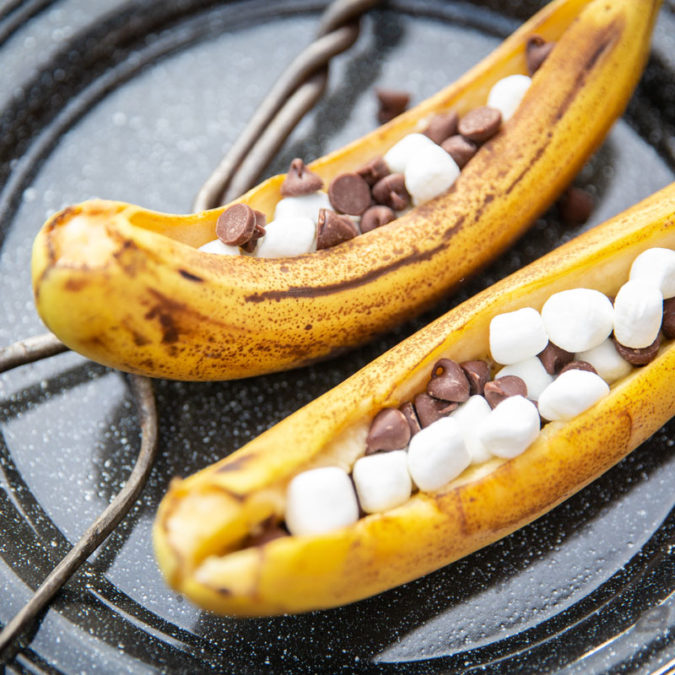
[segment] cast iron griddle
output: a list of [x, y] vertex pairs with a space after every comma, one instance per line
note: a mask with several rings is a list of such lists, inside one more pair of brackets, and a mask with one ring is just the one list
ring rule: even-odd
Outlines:
[[[364, 348], [315, 367], [232, 383], [187, 384], [160, 380], [155, 384], [160, 414], [160, 456], [138, 505], [57, 598], [34, 634], [20, 645], [9, 666], [14, 672], [283, 672], [393, 671], [570, 672], [654, 671], [666, 664], [675, 650], [674, 545], [675, 423], [671, 423], [599, 480], [540, 520], [491, 546], [418, 581], [348, 607], [296, 617], [238, 620], [203, 613], [167, 589], [154, 563], [149, 533], [156, 508], [172, 476], [185, 476], [227, 454], [334, 385], [435, 316], [578, 233], [563, 226], [553, 208], [513, 250], [433, 312]], [[283, 68], [313, 36], [322, 4], [301, 0], [269, 2], [28, 0], [0, 6], [0, 346], [44, 331], [32, 305], [29, 269], [31, 240], [46, 217], [61, 206], [95, 196], [128, 201], [167, 212], [187, 212], [196, 192]], [[136, 456], [139, 430], [125, 376], [70, 353], [8, 373], [0, 379], [0, 623], [6, 623], [122, 485]], [[286, 143], [269, 173], [283, 171], [294, 156], [312, 159], [363, 134], [375, 125], [374, 85], [408, 88], [417, 102], [447, 84], [480, 59], [541, 3], [406, 1], [389, 3], [365, 19], [357, 45], [333, 63], [328, 94]], [[649, 66], [625, 116], [577, 180], [595, 195], [597, 207], [588, 226], [601, 222], [673, 180], [675, 21], [670, 7], [661, 10]]]

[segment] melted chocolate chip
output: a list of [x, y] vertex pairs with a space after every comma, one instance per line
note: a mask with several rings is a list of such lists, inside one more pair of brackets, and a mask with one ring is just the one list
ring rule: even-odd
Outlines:
[[452, 402], [441, 401], [432, 397], [425, 393], [420, 393], [414, 397], [414, 405], [421, 427], [425, 428], [437, 420], [447, 415], [458, 407], [458, 403]]
[[454, 360], [443, 358], [438, 361], [433, 367], [431, 379], [427, 386], [427, 393], [431, 396], [442, 401], [461, 402], [468, 400], [469, 396], [470, 386], [467, 377], [461, 367]]
[[449, 112], [436, 114], [430, 121], [427, 127], [422, 133], [439, 145], [451, 136], [456, 133], [458, 123], [459, 119], [458, 115], [454, 110]]
[[671, 339], [675, 338], [675, 297], [664, 300], [663, 307], [662, 332], [667, 339]]
[[369, 186], [373, 186], [380, 180], [390, 173], [389, 169], [384, 160], [381, 156], [378, 156], [356, 171], [356, 173], [364, 179]]
[[411, 435], [411, 431], [407, 418], [400, 410], [392, 408], [383, 408], [374, 418], [370, 427], [366, 442], [366, 455], [372, 454], [379, 451], [388, 451], [400, 449], [406, 447]]
[[572, 362], [574, 358], [574, 354], [565, 350], [550, 342], [549, 342], [544, 350], [537, 355], [548, 374], [553, 375], [558, 374], [563, 367]]
[[478, 150], [476, 144], [460, 135], [455, 135], [448, 138], [441, 143], [441, 147], [451, 156], [461, 170]]
[[531, 76], [537, 71], [548, 56], [550, 52], [556, 44], [555, 42], [546, 42], [541, 36], [535, 35], [528, 39], [526, 47], [526, 61], [528, 70]]
[[335, 178], [331, 183], [328, 190], [328, 195], [332, 206], [340, 213], [351, 215], [361, 215], [372, 203], [369, 184], [357, 173], [345, 173]]
[[292, 197], [310, 194], [322, 188], [324, 183], [321, 178], [307, 168], [301, 158], [294, 158], [291, 163], [286, 177], [281, 186], [281, 194], [286, 197]]
[[500, 403], [508, 397], [516, 395], [527, 396], [527, 388], [525, 383], [520, 377], [512, 375], [507, 375], [487, 383], [484, 389], [484, 395], [490, 406], [494, 408]]
[[591, 372], [597, 374], [596, 370], [589, 362], [583, 361], [574, 360], [567, 364], [561, 369], [559, 375], [570, 370], [581, 370]]
[[460, 366], [467, 378], [470, 386], [470, 395], [483, 395], [485, 384], [490, 380], [490, 369], [488, 363], [482, 360], [473, 360], [461, 363]]
[[372, 194], [375, 201], [396, 211], [400, 211], [406, 208], [410, 203], [410, 196], [406, 189], [404, 177], [402, 173], [389, 174], [372, 187]]
[[413, 436], [421, 430], [421, 426], [417, 414], [413, 405], [411, 402], [406, 402], [399, 407], [399, 410], [403, 413], [407, 420], [410, 428], [411, 436]]
[[379, 123], [384, 124], [405, 111], [410, 101], [410, 94], [403, 91], [380, 88], [376, 88], [375, 92], [378, 100], [379, 106], [377, 117]]
[[392, 221], [396, 219], [396, 213], [390, 208], [383, 205], [377, 205], [371, 207], [364, 212], [361, 218], [360, 225], [361, 232], [364, 233], [368, 232]]
[[477, 143], [483, 143], [489, 139], [497, 133], [501, 125], [501, 111], [487, 106], [483, 106], [472, 110], [461, 118], [459, 122], [458, 129], [461, 135], [468, 139]]
[[646, 348], [630, 348], [622, 345], [614, 338], [615, 347], [620, 356], [630, 364], [636, 366], [642, 366], [648, 364], [657, 356], [661, 341], [661, 335], [660, 332], [654, 342]]
[[355, 225], [349, 217], [337, 214], [329, 209], [320, 209], [317, 224], [317, 249], [319, 250], [331, 247], [351, 239], [358, 235], [358, 231]]

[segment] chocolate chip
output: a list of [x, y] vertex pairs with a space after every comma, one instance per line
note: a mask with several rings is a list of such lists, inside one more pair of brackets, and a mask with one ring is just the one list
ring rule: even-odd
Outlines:
[[417, 414], [413, 405], [411, 402], [406, 402], [399, 407], [399, 410], [403, 413], [407, 420], [410, 428], [411, 433], [411, 437], [413, 436], [421, 430], [421, 426]]
[[360, 226], [361, 232], [365, 233], [377, 228], [396, 219], [396, 213], [390, 208], [383, 205], [377, 205], [371, 207], [365, 211], [361, 217]]
[[476, 144], [460, 135], [455, 135], [446, 139], [441, 146], [452, 158], [461, 170], [474, 155], [477, 151]]
[[427, 386], [427, 393], [435, 398], [443, 401], [462, 402], [468, 400], [469, 396], [470, 386], [467, 377], [461, 367], [454, 360], [443, 358], [436, 362], [433, 368], [431, 379]]
[[436, 114], [430, 121], [427, 127], [422, 133], [439, 145], [451, 136], [456, 133], [458, 123], [459, 119], [458, 115], [454, 110], [449, 112]]
[[528, 70], [531, 76], [538, 70], [555, 45], [555, 42], [546, 42], [541, 36], [535, 35], [528, 39], [526, 47], [526, 61]]
[[380, 124], [386, 123], [406, 110], [410, 100], [410, 96], [407, 92], [389, 89], [376, 88], [375, 92], [378, 99], [379, 107], [377, 117]]
[[576, 226], [586, 223], [592, 212], [594, 205], [593, 199], [590, 194], [578, 187], [571, 186], [562, 194], [558, 201], [558, 206], [559, 212], [564, 223], [570, 226]]
[[323, 187], [323, 182], [321, 178], [306, 167], [302, 159], [294, 158], [291, 163], [286, 177], [281, 186], [281, 194], [286, 197], [292, 197], [310, 194], [319, 190]]
[[668, 339], [675, 338], [675, 297], [664, 300], [663, 307], [663, 316], [661, 329], [664, 335]]
[[622, 345], [614, 338], [615, 347], [620, 356], [629, 363], [635, 366], [642, 366], [647, 364], [653, 360], [657, 355], [661, 341], [661, 335], [660, 333], [652, 344], [645, 348], [630, 348]]
[[591, 372], [597, 374], [596, 369], [588, 362], [584, 361], [580, 361], [574, 360], [567, 364], [561, 369], [559, 375], [570, 370], [581, 370]]
[[527, 388], [525, 383], [519, 376], [507, 375], [487, 383], [484, 389], [484, 395], [490, 406], [494, 408], [505, 399], [511, 396], [518, 395], [527, 396]]
[[256, 232], [256, 224], [261, 219], [264, 227], [265, 218], [264, 214], [253, 210], [249, 205], [239, 203], [232, 206], [225, 210], [218, 218], [216, 226], [216, 233], [218, 237], [224, 244], [232, 246], [241, 246], [251, 240]]
[[248, 253], [252, 253], [256, 248], [258, 239], [266, 235], [265, 229], [266, 217], [261, 211], [254, 210], [255, 218], [255, 228], [250, 240], [242, 245], [241, 248]]
[[483, 143], [496, 134], [501, 125], [501, 111], [487, 106], [483, 106], [472, 110], [461, 118], [459, 122], [458, 129], [461, 135], [468, 139], [477, 143]]
[[406, 189], [404, 177], [402, 173], [390, 174], [379, 181], [373, 186], [372, 191], [373, 198], [377, 203], [387, 206], [396, 211], [400, 211], [406, 208], [410, 203], [410, 196]]
[[389, 168], [382, 157], [378, 156], [356, 171], [356, 173], [360, 176], [367, 182], [369, 186], [373, 186], [380, 180], [390, 173]]
[[331, 247], [351, 239], [358, 235], [358, 231], [355, 225], [349, 217], [337, 214], [329, 209], [320, 209], [317, 224], [317, 249], [319, 250]]
[[355, 173], [345, 173], [335, 178], [331, 183], [328, 190], [329, 199], [333, 207], [340, 213], [351, 215], [361, 215], [372, 203], [369, 185], [361, 176]]
[[461, 363], [460, 366], [467, 378], [470, 386], [470, 395], [483, 395], [485, 384], [490, 380], [490, 369], [488, 363], [482, 360], [473, 360]]
[[549, 342], [544, 350], [537, 355], [548, 374], [553, 375], [558, 374], [560, 370], [574, 360], [574, 354], [565, 350], [550, 342]]
[[263, 523], [260, 531], [245, 538], [242, 544], [242, 548], [247, 548], [264, 545], [269, 542], [282, 537], [289, 536], [289, 532], [281, 525], [270, 521]]
[[409, 423], [405, 416], [400, 410], [393, 408], [383, 408], [374, 418], [370, 427], [366, 442], [366, 455], [372, 454], [378, 451], [389, 451], [405, 448], [410, 438], [411, 433]]
[[425, 428], [437, 420], [447, 415], [458, 407], [458, 403], [452, 402], [441, 401], [434, 398], [425, 393], [419, 393], [414, 400], [414, 405], [421, 427]]

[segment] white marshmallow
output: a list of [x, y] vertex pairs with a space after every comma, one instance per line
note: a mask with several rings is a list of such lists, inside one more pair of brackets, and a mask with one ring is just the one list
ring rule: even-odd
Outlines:
[[537, 437], [540, 427], [540, 418], [536, 406], [529, 400], [521, 396], [512, 396], [505, 399], [495, 407], [484, 421], [479, 437], [483, 444], [493, 455], [509, 459], [521, 454]]
[[595, 369], [600, 377], [609, 384], [627, 375], [632, 370], [632, 366], [620, 356], [615, 347], [614, 342], [610, 337], [599, 345], [589, 350], [578, 352], [575, 356], [575, 360], [585, 361], [591, 364]]
[[430, 138], [420, 133], [412, 133], [404, 137], [390, 148], [383, 158], [389, 169], [393, 173], [404, 173], [409, 161], [426, 148], [437, 146]]
[[651, 248], [638, 255], [631, 266], [630, 275], [630, 280], [640, 281], [651, 284], [659, 288], [665, 300], [675, 296], [675, 251], [664, 248]]
[[404, 177], [406, 188], [411, 196], [413, 205], [419, 205], [430, 200], [446, 191], [453, 184], [460, 174], [460, 169], [454, 160], [444, 149], [433, 143], [423, 148], [406, 163]]
[[412, 488], [412, 483], [408, 469], [407, 451], [402, 450], [378, 453], [361, 458], [355, 462], [352, 475], [361, 507], [365, 512], [370, 513], [382, 512], [404, 503], [409, 499]]
[[506, 366], [496, 373], [495, 379], [510, 375], [519, 377], [525, 382], [527, 389], [527, 397], [532, 400], [537, 400], [542, 391], [553, 381], [553, 377], [547, 372], [539, 358], [535, 356], [518, 363]]
[[221, 255], [240, 255], [240, 248], [237, 246], [232, 246], [224, 244], [220, 239], [215, 239], [201, 246], [198, 250], [203, 252]]
[[437, 490], [462, 473], [469, 465], [471, 461], [471, 456], [465, 445], [458, 423], [452, 417], [445, 417], [436, 421], [413, 436], [410, 442], [408, 452], [408, 468], [411, 476], [415, 483], [421, 490], [428, 491]]
[[525, 75], [519, 74], [515, 74], [506, 77], [498, 81], [491, 89], [488, 96], [487, 105], [500, 111], [502, 115], [502, 121], [504, 122], [511, 118], [520, 104], [531, 83], [531, 78]]
[[317, 223], [320, 209], [332, 209], [328, 195], [324, 192], [318, 191], [310, 194], [293, 197], [286, 197], [277, 202], [274, 214], [274, 220], [293, 218], [308, 218], [312, 220], [315, 225]]
[[323, 467], [303, 472], [294, 477], [289, 484], [286, 497], [285, 523], [292, 535], [306, 535], [326, 533], [354, 523], [359, 519], [359, 510], [355, 492], [349, 476], [343, 469], [336, 467]]
[[653, 343], [659, 332], [662, 320], [663, 297], [659, 288], [643, 281], [628, 281], [620, 289], [616, 296], [614, 304], [614, 335], [619, 343], [629, 348], [642, 348], [647, 347]]
[[450, 417], [454, 419], [459, 425], [466, 447], [470, 454], [472, 463], [481, 463], [486, 461], [491, 457], [490, 453], [479, 439], [479, 433], [485, 418], [491, 413], [492, 409], [484, 397], [479, 395], [473, 395], [466, 402], [461, 404], [456, 410], [451, 413]]
[[570, 420], [590, 407], [609, 393], [609, 385], [598, 375], [589, 371], [574, 369], [565, 372], [558, 376], [542, 393], [538, 402], [540, 416], [548, 420]]
[[267, 234], [259, 240], [255, 255], [264, 258], [290, 257], [300, 255], [315, 250], [316, 224], [308, 217], [290, 217], [277, 219], [267, 224], [265, 228]]
[[535, 356], [545, 348], [548, 342], [548, 338], [539, 312], [529, 306], [516, 311], [497, 315], [491, 320], [489, 332], [490, 351], [493, 359], [500, 364], [513, 364]]
[[613, 328], [614, 310], [609, 299], [599, 291], [585, 288], [577, 288], [556, 293], [549, 297], [542, 309], [541, 313], [545, 328], [551, 342], [569, 352], [581, 352], [597, 346], [609, 336]]

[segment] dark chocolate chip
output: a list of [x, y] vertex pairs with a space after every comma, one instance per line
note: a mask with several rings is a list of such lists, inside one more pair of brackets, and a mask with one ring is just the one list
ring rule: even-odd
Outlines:
[[500, 403], [508, 397], [516, 395], [527, 396], [527, 387], [524, 381], [520, 377], [511, 375], [507, 375], [486, 383], [484, 390], [484, 395], [490, 406], [494, 408]]
[[447, 415], [458, 407], [458, 403], [452, 402], [441, 401], [432, 397], [425, 393], [419, 393], [414, 400], [414, 405], [421, 427], [425, 428], [437, 420]]
[[351, 215], [361, 215], [372, 203], [369, 184], [357, 173], [345, 173], [335, 178], [331, 183], [328, 190], [329, 199], [333, 207], [340, 213]]
[[358, 231], [356, 226], [349, 217], [337, 214], [329, 209], [320, 209], [317, 224], [317, 249], [319, 250], [331, 247], [351, 239], [358, 235]]
[[667, 339], [671, 339], [675, 338], [675, 297], [664, 300], [663, 306], [663, 316], [661, 329], [664, 335]]
[[383, 205], [375, 205], [366, 210], [361, 217], [360, 226], [361, 232], [365, 233], [377, 228], [396, 219], [396, 213], [390, 208]]
[[441, 146], [452, 158], [461, 170], [478, 150], [476, 144], [460, 135], [455, 135], [446, 139]]
[[596, 369], [588, 362], [584, 361], [580, 361], [574, 360], [567, 364], [561, 369], [559, 375], [570, 370], [581, 370], [591, 372], [597, 374]]
[[483, 143], [496, 134], [501, 125], [501, 111], [487, 106], [483, 106], [472, 110], [462, 117], [459, 122], [458, 129], [461, 135], [468, 139], [477, 143]]
[[410, 428], [411, 436], [413, 436], [421, 430], [421, 426], [416, 412], [412, 402], [406, 402], [399, 407], [399, 410], [403, 413], [407, 420]]
[[578, 187], [571, 186], [560, 197], [558, 203], [558, 207], [561, 218], [566, 225], [575, 226], [586, 223], [592, 212], [594, 205], [593, 199], [590, 194]]
[[373, 418], [366, 441], [366, 455], [372, 454], [378, 451], [390, 451], [405, 448], [411, 436], [411, 431], [407, 418], [400, 410], [393, 408], [384, 408]]
[[410, 94], [406, 92], [390, 89], [376, 88], [375, 92], [378, 100], [379, 106], [377, 117], [380, 124], [386, 123], [406, 110], [410, 100]]
[[622, 358], [632, 365], [637, 366], [642, 366], [647, 364], [653, 360], [657, 355], [661, 341], [661, 335], [660, 332], [654, 342], [646, 348], [630, 348], [622, 345], [614, 338], [614, 343], [617, 351]]
[[560, 370], [574, 359], [574, 354], [565, 350], [550, 342], [549, 342], [544, 350], [537, 355], [548, 374], [553, 375], [558, 374]]
[[482, 360], [473, 360], [461, 363], [460, 365], [469, 382], [470, 388], [470, 395], [483, 395], [485, 384], [490, 380], [490, 369], [488, 363]]
[[422, 133], [439, 145], [448, 138], [456, 133], [458, 123], [459, 119], [458, 115], [454, 110], [449, 112], [436, 114], [430, 121], [427, 127]]
[[373, 186], [372, 191], [373, 198], [378, 204], [382, 204], [396, 211], [400, 211], [406, 208], [410, 203], [410, 196], [406, 189], [404, 177], [402, 173], [390, 174], [379, 181]]
[[219, 215], [216, 226], [216, 233], [218, 237], [224, 244], [232, 246], [240, 246], [251, 240], [256, 230], [256, 223], [259, 216], [262, 216], [264, 226], [264, 215], [259, 212], [254, 211], [249, 205], [239, 203], [232, 206]]
[[369, 186], [373, 186], [380, 180], [390, 173], [389, 168], [382, 157], [378, 156], [356, 171], [356, 173], [360, 176], [367, 182]]
[[291, 163], [286, 177], [281, 186], [281, 194], [286, 197], [292, 197], [310, 194], [319, 190], [323, 187], [323, 182], [321, 178], [306, 167], [302, 159], [294, 158]]
[[537, 71], [548, 56], [550, 52], [556, 44], [555, 42], [546, 42], [541, 36], [535, 35], [528, 39], [526, 47], [526, 63], [530, 75], [532, 75]]
[[427, 393], [435, 398], [443, 401], [458, 402], [463, 402], [469, 399], [470, 386], [467, 377], [461, 367], [454, 360], [443, 358], [436, 362], [433, 368], [431, 379], [427, 386]]

